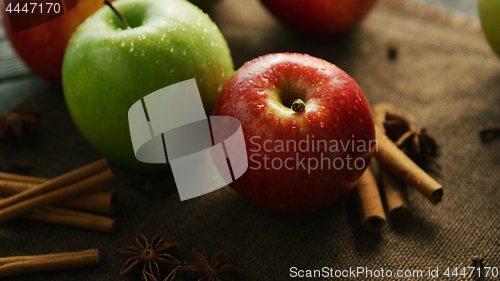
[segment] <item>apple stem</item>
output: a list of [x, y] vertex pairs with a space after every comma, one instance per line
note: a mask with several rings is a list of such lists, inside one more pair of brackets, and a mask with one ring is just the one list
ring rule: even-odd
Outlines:
[[306, 106], [304, 102], [300, 99], [297, 99], [292, 103], [291, 108], [294, 112], [300, 112], [304, 111]]
[[111, 8], [113, 11], [117, 16], [121, 22], [123, 26], [124, 29], [126, 29], [130, 26], [129, 25], [122, 15], [113, 7], [109, 0], [104, 0], [103, 3]]

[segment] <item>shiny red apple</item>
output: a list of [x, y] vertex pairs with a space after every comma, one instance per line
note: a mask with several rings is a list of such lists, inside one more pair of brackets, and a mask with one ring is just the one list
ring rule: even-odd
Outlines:
[[250, 201], [265, 209], [281, 213], [307, 213], [324, 207], [340, 199], [352, 189], [369, 163], [375, 144], [374, 122], [369, 104], [358, 84], [345, 72], [331, 63], [308, 55], [300, 54], [281, 53], [262, 56], [246, 63], [232, 76], [220, 93], [211, 115], [231, 116], [240, 120], [244, 134], [248, 160], [248, 168], [244, 175], [231, 184], [232, 188]]
[[260, 0], [274, 16], [291, 28], [302, 33], [315, 36], [331, 36], [343, 34], [349, 31], [359, 24], [372, 8], [376, 0]]
[[[31, 69], [35, 73], [39, 75], [47, 80], [57, 84], [61, 83], [61, 74], [63, 58], [66, 46], [71, 36], [78, 26], [90, 15], [105, 5], [102, 0], [80, 0], [71, 2], [79, 2], [63, 15], [40, 25], [14, 33], [9, 21], [5, 6], [3, 4], [2, 17], [7, 35], [18, 54]], [[44, 21], [39, 17], [46, 17], [46, 14], [35, 13], [31, 14], [31, 7], [29, 6], [28, 19], [37, 22]], [[48, 6], [43, 8], [48, 10]]]

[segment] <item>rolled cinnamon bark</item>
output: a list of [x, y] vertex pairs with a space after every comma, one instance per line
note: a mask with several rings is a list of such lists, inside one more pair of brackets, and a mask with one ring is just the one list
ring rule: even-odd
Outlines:
[[423, 194], [434, 204], [439, 203], [443, 197], [443, 187], [416, 164], [401, 150], [397, 146], [394, 142], [387, 137], [379, 126], [376, 126], [376, 133], [377, 147], [374, 154], [379, 163], [404, 181], [417, 189]]
[[368, 231], [375, 232], [380, 232], [386, 224], [386, 219], [380, 196], [375, 177], [370, 167], [368, 167], [361, 177], [355, 189], [356, 191], [356, 200], [362, 224]]
[[88, 213], [57, 207], [46, 206], [35, 210], [20, 217], [24, 218], [44, 222], [77, 227], [111, 233], [115, 231], [116, 220], [108, 217]]
[[28, 183], [32, 183], [39, 184], [44, 182], [48, 180], [47, 179], [39, 178], [30, 176], [20, 175], [8, 173], [0, 172], [0, 179], [2, 180], [15, 181]]
[[[397, 218], [406, 218], [410, 213], [410, 205], [407, 188], [405, 182], [400, 179], [383, 167], [381, 167], [382, 181], [387, 206], [390, 216]], [[375, 123], [385, 134], [384, 123], [386, 120], [386, 113], [395, 113], [395, 106], [390, 103], [379, 103], [372, 107]]]
[[[92, 212], [94, 213], [110, 215], [114, 213], [114, 205], [116, 197], [116, 192], [113, 190], [108, 190], [104, 191], [99, 191], [87, 193], [77, 196], [61, 202], [55, 203], [55, 205], [79, 210]], [[4, 197], [11, 196], [31, 188], [34, 188], [40, 184], [34, 183], [29, 183], [6, 180], [0, 180], [0, 196]]]
[[99, 254], [98, 249], [93, 249], [85, 251], [66, 253], [44, 255], [36, 256], [18, 257], [2, 258], [11, 261], [6, 263], [0, 259], [0, 277], [12, 276], [17, 275], [38, 272], [58, 270], [90, 266], [94, 266], [99, 264]]
[[111, 182], [113, 179], [113, 175], [110, 169], [108, 169], [90, 177], [61, 188], [28, 199], [8, 207], [0, 210], [0, 223], [7, 221], [14, 218], [28, 213], [36, 209], [58, 202], [62, 201], [89, 191], [101, 185]]
[[402, 219], [408, 217], [410, 213], [411, 207], [410, 209], [408, 194], [405, 182], [395, 176], [389, 171], [385, 168], [382, 167], [381, 170], [382, 180], [387, 206], [388, 211], [391, 216], [397, 218]]
[[28, 199], [57, 189], [66, 186], [82, 181], [90, 177], [98, 174], [110, 168], [109, 167], [106, 159], [102, 159], [62, 175], [51, 180], [46, 181], [42, 183], [37, 187], [28, 189], [22, 192], [4, 199], [0, 201], [0, 210], [8, 207]]

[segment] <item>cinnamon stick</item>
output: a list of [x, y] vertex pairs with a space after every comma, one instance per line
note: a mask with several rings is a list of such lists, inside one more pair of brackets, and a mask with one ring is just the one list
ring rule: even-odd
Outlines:
[[[406, 218], [410, 213], [410, 204], [407, 189], [405, 182], [398, 178], [392, 173], [385, 168], [381, 166], [382, 181], [387, 207], [390, 215], [396, 218]], [[386, 120], [386, 113], [395, 113], [395, 106], [390, 103], [381, 103], [373, 105], [372, 109], [375, 123], [385, 135], [384, 123]]]
[[382, 181], [388, 210], [390, 215], [393, 217], [401, 219], [408, 217], [410, 213], [411, 208], [410, 207], [406, 183], [397, 177], [385, 168], [381, 168]]
[[381, 165], [389, 170], [404, 181], [417, 189], [429, 199], [433, 204], [437, 204], [442, 200], [443, 194], [443, 187], [416, 164], [401, 150], [397, 146], [394, 142], [387, 137], [379, 126], [376, 126], [376, 131], [377, 149], [375, 149], [374, 155]]
[[375, 232], [380, 232], [386, 224], [386, 219], [380, 196], [375, 177], [370, 167], [368, 167], [362, 175], [355, 189], [356, 191], [356, 200], [361, 219], [362, 224], [368, 231]]
[[21, 216], [24, 218], [39, 221], [63, 225], [72, 226], [88, 229], [111, 233], [115, 231], [115, 219], [68, 209], [47, 206]]
[[[18, 256], [4, 257], [0, 258], [0, 266], [3, 265], [10, 263], [29, 260], [44, 258], [50, 258], [65, 257], [75, 255], [75, 252], [68, 252], [64, 252], [62, 253], [55, 253], [40, 255], [22, 256]], [[76, 252], [81, 254], [84, 255], [95, 253], [96, 249], [88, 249], [90, 250], [85, 250]]]
[[13, 174], [10, 173], [0, 172], [0, 179], [3, 180], [13, 181], [29, 183], [38, 183], [38, 184], [42, 183], [46, 181], [46, 179], [29, 176]]
[[91, 176], [99, 173], [109, 168], [108, 164], [106, 159], [102, 159], [85, 166], [62, 175], [51, 180], [45, 182], [34, 188], [28, 189], [22, 192], [4, 199], [0, 201], [0, 210], [6, 208], [22, 201], [42, 194], [64, 186], [66, 186], [80, 181], [90, 177]]
[[115, 219], [68, 209], [46, 206], [24, 215], [21, 217], [33, 220], [58, 224], [82, 228], [104, 232], [111, 233], [115, 231]]
[[108, 169], [92, 176], [56, 190], [43, 194], [37, 196], [0, 210], [0, 223], [2, 223], [13, 218], [26, 214], [34, 210], [54, 203], [59, 202], [83, 193], [91, 190], [98, 186], [108, 183], [113, 180], [113, 173]]
[[[80, 210], [109, 215], [113, 214], [114, 205], [116, 194], [114, 190], [111, 191], [108, 190], [104, 191], [86, 193], [55, 204], [55, 205]], [[31, 188], [34, 188], [40, 184], [5, 180], [0, 180], [0, 196], [7, 197], [19, 193]]]
[[53, 254], [34, 256], [0, 258], [0, 277], [12, 276], [17, 275], [38, 272], [58, 270], [90, 266], [94, 266], [99, 264], [99, 254], [98, 249], [93, 249], [84, 251]]

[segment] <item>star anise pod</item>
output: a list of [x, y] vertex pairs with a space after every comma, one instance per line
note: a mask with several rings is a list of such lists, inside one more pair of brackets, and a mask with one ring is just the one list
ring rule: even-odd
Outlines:
[[227, 265], [222, 265], [226, 253], [222, 252], [215, 256], [210, 263], [207, 260], [202, 254], [193, 249], [193, 252], [196, 258], [197, 262], [185, 262], [185, 265], [180, 266], [183, 270], [193, 272], [202, 277], [197, 280], [200, 281], [229, 281], [234, 280], [229, 277], [230, 273], [237, 272], [241, 270], [237, 267], [229, 264]]
[[150, 244], [144, 235], [137, 233], [136, 242], [137, 240], [138, 247], [133, 247], [131, 246], [119, 249], [116, 249], [121, 256], [126, 259], [126, 261], [120, 273], [122, 275], [132, 279], [143, 277], [143, 271], [153, 275], [159, 281], [163, 272], [168, 272], [173, 268], [179, 265], [181, 263], [168, 252], [179, 247], [179, 243], [164, 243], [164, 233], [157, 234], [152, 240]]
[[38, 123], [38, 118], [41, 111], [38, 109], [23, 109], [17, 110], [10, 111], [6, 114], [0, 116], [0, 138], [4, 137], [8, 133], [10, 129], [17, 138], [21, 138], [26, 130], [26, 127], [34, 125]]
[[437, 156], [439, 146], [433, 136], [422, 126], [416, 127], [410, 117], [388, 112], [386, 114], [386, 120], [384, 124], [387, 136], [393, 140], [400, 148], [406, 148], [408, 153], [418, 156], [423, 155]]

